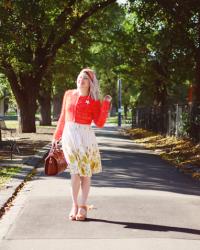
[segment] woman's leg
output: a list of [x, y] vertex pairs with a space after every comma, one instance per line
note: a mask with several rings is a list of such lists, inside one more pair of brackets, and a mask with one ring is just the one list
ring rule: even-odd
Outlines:
[[80, 177], [81, 179], [81, 188], [82, 192], [81, 201], [81, 205], [86, 205], [90, 189], [91, 177]]
[[78, 213], [76, 217], [76, 220], [85, 220], [87, 215], [87, 209], [86, 205], [88, 196], [89, 194], [91, 178], [89, 177], [80, 177], [81, 179], [81, 187], [82, 191], [81, 202], [81, 206], [79, 208]]
[[71, 174], [71, 191], [72, 203], [73, 203], [71, 211], [69, 215], [69, 217], [71, 220], [75, 220], [77, 212], [78, 212], [78, 196], [80, 188], [80, 176], [77, 174]]
[[80, 182], [81, 180], [79, 175], [77, 174], [71, 174], [71, 193], [73, 205], [76, 205], [74, 206], [78, 205], [78, 196], [80, 188]]

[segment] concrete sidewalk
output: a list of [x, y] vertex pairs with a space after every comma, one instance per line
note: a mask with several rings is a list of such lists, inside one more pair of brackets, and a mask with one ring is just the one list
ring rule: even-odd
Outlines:
[[0, 234], [1, 238], [0, 249], [5, 250], [11, 249], [15, 250], [66, 249], [124, 249], [157, 249], [177, 249], [186, 250], [200, 249], [200, 221], [199, 217], [200, 195], [200, 182], [180, 173], [176, 169], [153, 153], [135, 144], [126, 137], [120, 135], [115, 127], [107, 127], [103, 129], [95, 129], [101, 152], [104, 172], [93, 176], [90, 195], [88, 203], [93, 204], [96, 208], [88, 213], [88, 220], [84, 222], [72, 222], [67, 219], [71, 207], [70, 192], [70, 177], [68, 171], [56, 177], [49, 177], [44, 175], [43, 166], [38, 166], [38, 172], [32, 181], [28, 182], [18, 195], [11, 208], [0, 222]]
[[8, 160], [6, 159], [5, 161], [1, 160], [0, 165], [0, 166], [13, 167], [21, 167], [21, 171], [16, 174], [10, 179], [2, 186], [0, 188], [0, 208], [3, 208], [9, 199], [11, 199], [16, 190], [23, 183], [27, 176], [31, 174], [38, 165], [41, 162], [48, 151], [50, 146], [46, 145], [37, 152], [38, 153], [34, 155], [24, 156], [20, 155], [18, 156], [13, 160]]

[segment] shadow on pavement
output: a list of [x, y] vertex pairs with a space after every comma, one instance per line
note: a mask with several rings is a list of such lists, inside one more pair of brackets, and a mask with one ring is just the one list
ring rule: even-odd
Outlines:
[[200, 182], [189, 177], [179, 172], [176, 168], [172, 166], [168, 163], [157, 156], [152, 154], [139, 152], [124, 152], [126, 151], [120, 152], [106, 150], [102, 152], [102, 158], [103, 172], [97, 175], [93, 175], [92, 184], [94, 186], [108, 187], [131, 188], [153, 190], [166, 191], [185, 194], [189, 194], [200, 195]]
[[[99, 134], [99, 138], [100, 140], [99, 145], [108, 147], [108, 149], [100, 148], [102, 162], [103, 172], [92, 176], [92, 186], [99, 187], [133, 188], [137, 189], [165, 191], [183, 194], [194, 195], [200, 195], [200, 182], [191, 178], [191, 177], [179, 172], [176, 168], [166, 161], [161, 159], [158, 155], [151, 154], [151, 151], [145, 150], [139, 145], [136, 145], [118, 132], [115, 127], [109, 127], [101, 130], [95, 129]], [[68, 172], [64, 172], [55, 178], [65, 178], [69, 179], [70, 177]], [[118, 138], [113, 140], [113, 144], [109, 136]], [[105, 137], [102, 142], [101, 136], [108, 137], [108, 141]], [[124, 140], [118, 140], [119, 138], [123, 138]], [[40, 177], [42, 178], [43, 173]]]
[[133, 229], [145, 230], [150, 231], [160, 231], [164, 232], [168, 231], [175, 232], [186, 233], [191, 234], [200, 235], [200, 230], [187, 228], [175, 227], [166, 226], [160, 225], [151, 224], [137, 223], [123, 222], [117, 221], [113, 221], [98, 219], [86, 218], [88, 219], [84, 222], [100, 222], [107, 223], [111, 224], [124, 225], [124, 228]]

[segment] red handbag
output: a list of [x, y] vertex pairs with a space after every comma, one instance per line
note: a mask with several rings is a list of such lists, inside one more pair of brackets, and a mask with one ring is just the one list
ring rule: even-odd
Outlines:
[[44, 165], [45, 170], [45, 174], [48, 175], [56, 175], [63, 172], [66, 168], [67, 170], [68, 165], [65, 159], [64, 154], [62, 149], [57, 147], [52, 147], [48, 155], [45, 159], [45, 167]]

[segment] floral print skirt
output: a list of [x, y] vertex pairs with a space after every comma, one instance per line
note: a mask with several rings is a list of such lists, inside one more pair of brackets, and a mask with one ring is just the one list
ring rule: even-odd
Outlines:
[[101, 158], [95, 134], [91, 126], [87, 124], [81, 124], [70, 121], [66, 121], [62, 136], [62, 146], [65, 157], [69, 165], [69, 169], [71, 174], [78, 174], [81, 176], [86, 176], [90, 177], [96, 173], [102, 172]]

